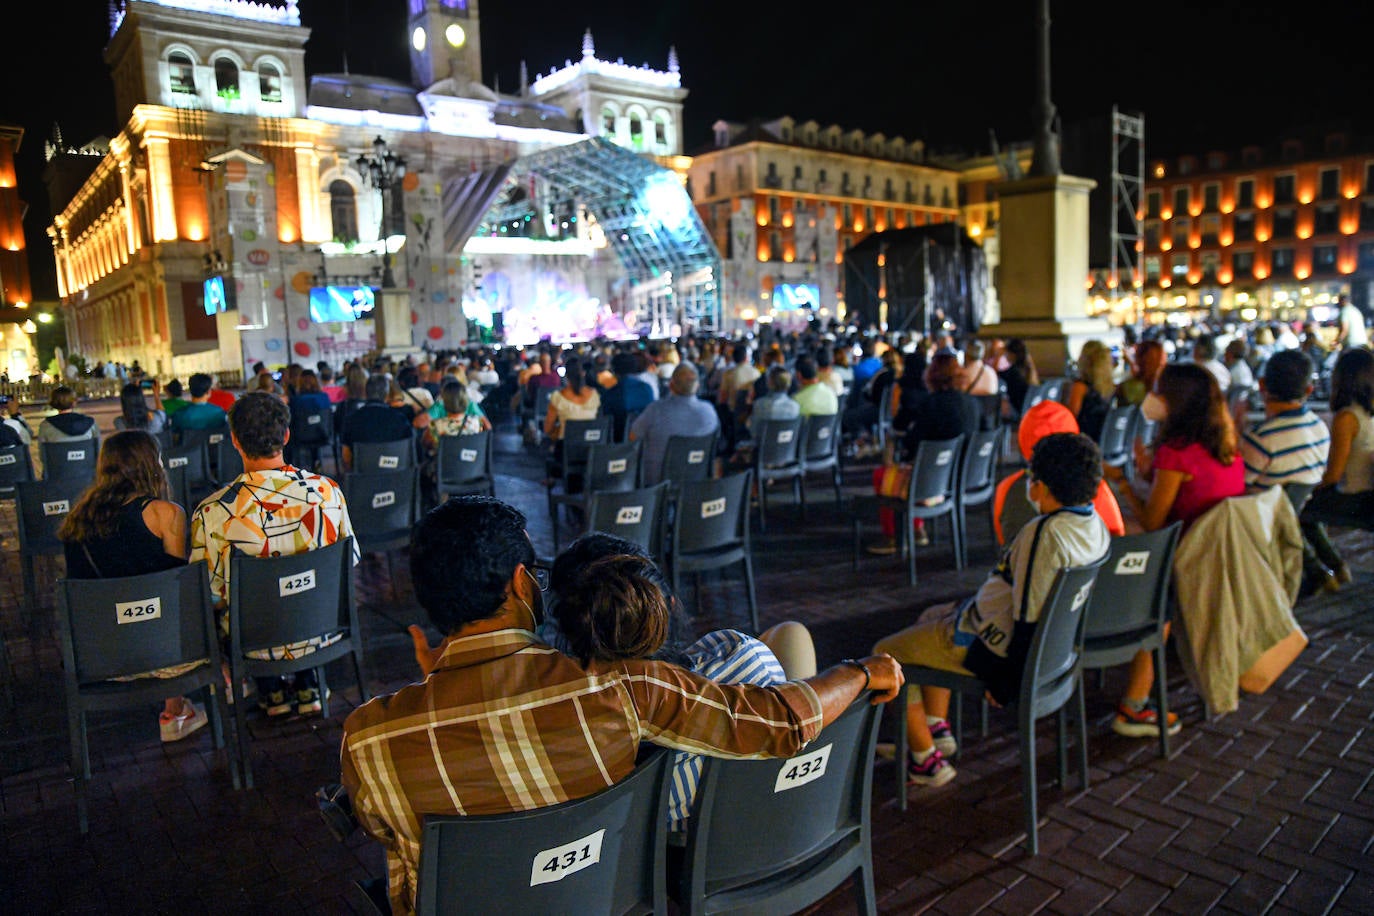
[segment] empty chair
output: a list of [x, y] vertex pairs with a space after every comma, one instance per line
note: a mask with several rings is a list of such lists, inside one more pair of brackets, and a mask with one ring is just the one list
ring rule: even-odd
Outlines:
[[561, 487], [555, 484], [548, 488], [547, 496], [552, 525], [554, 549], [558, 551], [560, 531], [559, 519], [561, 507], [568, 506], [585, 513], [589, 494], [593, 492], [615, 492], [639, 488], [641, 479], [640, 464], [643, 444], [637, 441], [621, 443], [605, 441], [588, 446], [586, 460], [583, 466], [581, 487], [572, 492], [567, 491], [567, 478]]
[[[558, 470], [566, 492], [571, 477], [579, 481], [585, 469], [588, 450], [592, 445], [610, 444], [613, 440], [613, 418], [609, 416], [600, 416], [589, 420], [568, 420], [563, 425], [563, 435]], [[572, 486], [575, 491], [578, 485], [575, 481]]]
[[440, 500], [456, 495], [481, 494], [494, 496], [494, 478], [492, 468], [492, 434], [489, 430], [477, 433], [457, 436], [441, 436], [437, 438], [436, 475], [437, 494]]
[[217, 481], [226, 482], [233, 479], [233, 475], [226, 476], [225, 472], [220, 468], [219, 461], [226, 445], [233, 452], [230, 433], [227, 422], [220, 426], [208, 429], [191, 429], [183, 430], [175, 437], [177, 446], [185, 447], [203, 443], [206, 448], [210, 463], [211, 475]]
[[782, 916], [804, 910], [852, 877], [859, 913], [876, 913], [871, 832], [871, 798], [873, 762], [881, 707], [872, 705], [865, 692], [799, 754], [791, 759], [733, 760], [705, 757], [693, 814], [688, 827], [681, 885], [670, 890], [685, 914], [741, 912]]
[[295, 466], [318, 472], [322, 453], [333, 448], [333, 422], [332, 411], [328, 409], [292, 410], [290, 428], [291, 434], [286, 450], [289, 456], [288, 462]]
[[403, 439], [381, 442], [355, 442], [351, 445], [352, 463], [351, 471], [358, 473], [372, 473], [380, 471], [393, 471], [414, 467], [416, 463], [416, 455], [415, 440], [411, 435]]
[[222, 485], [228, 485], [244, 472], [243, 460], [241, 455], [233, 445], [232, 440], [227, 436], [223, 436], [212, 448], [212, 465], [217, 481]]
[[200, 501], [218, 488], [216, 480], [212, 474], [207, 445], [204, 441], [193, 444], [177, 446], [163, 452], [161, 456], [163, 464], [169, 473], [178, 472], [178, 486], [184, 490], [180, 493], [174, 491], [174, 497], [184, 496], [186, 501], [182, 504], [188, 513], [192, 512]]
[[1003, 425], [1002, 411], [1004, 395], [999, 393], [987, 395], [972, 395], [978, 403], [980, 415], [980, 429], [993, 429]]
[[839, 445], [841, 416], [837, 413], [830, 415], [811, 415], [803, 418], [802, 432], [801, 461], [802, 466], [801, 487], [804, 493], [807, 476], [818, 472], [828, 472], [835, 494], [835, 503], [838, 508], [841, 504], [842, 465]]
[[[206, 564], [198, 563], [133, 577], [96, 579], [60, 579], [57, 584], [57, 603], [72, 766], [81, 834], [88, 832], [87, 785], [91, 777], [86, 722], [86, 712], [147, 706], [172, 696], [205, 689], [215, 748], [224, 747], [222, 724], [226, 717], [223, 700], [220, 647], [213, 617]], [[162, 669], [173, 669], [199, 661], [204, 662], [175, 677], [144, 677], [117, 680]], [[235, 789], [241, 786], [238, 769], [231, 754], [228, 762]]]
[[22, 444], [0, 448], [0, 499], [15, 499], [15, 484], [34, 480], [34, 474], [30, 449]]
[[[229, 600], [230, 681], [237, 685], [247, 677], [274, 677], [314, 668], [324, 716], [328, 716], [329, 696], [323, 666], [336, 659], [350, 656], [362, 701], [371, 698], [363, 672], [361, 638], [353, 593], [352, 566], [353, 538], [344, 538], [331, 545], [296, 554], [262, 558], [235, 552], [230, 559]], [[234, 704], [239, 757], [246, 787], [254, 787], [243, 701]], [[254, 658], [278, 647], [323, 639], [335, 640], [310, 652], [285, 659]]]
[[752, 472], [747, 470], [720, 478], [685, 483], [679, 490], [673, 517], [668, 562], [674, 595], [682, 596], [681, 582], [683, 575], [742, 564], [752, 632], [759, 633], [759, 619], [752, 564], [749, 516], [749, 503]]
[[718, 439], [718, 432], [696, 436], [669, 436], [664, 453], [660, 479], [669, 482], [674, 491], [686, 482], [713, 478], [715, 474], [714, 466]]
[[18, 538], [25, 600], [28, 613], [32, 618], [36, 607], [36, 591], [35, 558], [41, 556], [64, 556], [63, 542], [58, 539], [57, 532], [65, 518], [84, 491], [89, 482], [77, 478], [62, 477], [55, 479], [15, 483]]
[[413, 527], [418, 518], [418, 468], [410, 467], [398, 471], [363, 473], [350, 472], [344, 475], [343, 490], [355, 536], [361, 553], [385, 553], [393, 600], [399, 599], [392, 552], [409, 544]]
[[1063, 377], [1052, 377], [1043, 380], [1040, 387], [1040, 394], [1043, 399], [1052, 401], [1063, 402], [1067, 394], [1068, 386], [1068, 380]]
[[91, 439], [60, 442], [40, 442], [41, 455], [43, 467], [44, 480], [73, 479], [87, 484], [94, 480], [99, 447], [98, 441]]
[[968, 521], [968, 509], [983, 505], [988, 507], [990, 532], [993, 526], [992, 515], [997, 484], [996, 472], [1005, 429], [999, 427], [976, 432], [963, 448], [956, 492], [957, 508], [955, 518], [960, 528], [960, 535], [957, 542], [961, 553], [960, 567], [967, 565]]
[[805, 506], [802, 482], [804, 467], [801, 460], [802, 432], [802, 419], [798, 417], [788, 420], [755, 421], [751, 431], [753, 446], [753, 470], [758, 489], [760, 531], [766, 531], [766, 506], [768, 485], [775, 481], [791, 481], [795, 500], [800, 507], [803, 521], [805, 517]]
[[666, 913], [666, 794], [671, 754], [655, 746], [628, 777], [594, 795], [546, 807], [497, 815], [426, 817], [423, 822], [416, 903], [417, 916], [485, 912], [537, 914], [586, 914]]
[[909, 583], [914, 586], [917, 582], [912, 522], [918, 518], [931, 520], [942, 517], [949, 518], [956, 569], [963, 569], [961, 532], [957, 517], [958, 502], [956, 496], [959, 461], [965, 438], [961, 435], [947, 440], [924, 440], [920, 442], [913, 460], [907, 492], [904, 497], [864, 494], [854, 498], [851, 509], [853, 532], [853, 565], [857, 570], [860, 550], [860, 527], [862, 519], [884, 509], [893, 512], [901, 551], [907, 557]]
[[[1023, 789], [1023, 802], [1029, 854], [1038, 855], [1037, 768], [1035, 723], [1041, 718], [1055, 712], [1058, 718], [1057, 755], [1059, 781], [1062, 787], [1067, 781], [1067, 718], [1065, 710], [1070, 700], [1076, 700], [1079, 778], [1083, 789], [1088, 787], [1085, 711], [1081, 680], [1082, 643], [1088, 605], [1098, 572], [1106, 558], [1084, 566], [1060, 568], [1051, 586], [1032, 635], [1019, 690], [1015, 703], [1019, 731]], [[907, 685], [935, 686], [983, 697], [988, 687], [976, 676], [916, 665], [902, 665]], [[903, 688], [891, 705], [897, 734], [896, 773], [900, 809], [907, 809], [906, 766], [908, 747], [906, 726], [907, 690]], [[956, 716], [960, 705], [957, 697], [950, 706]], [[963, 740], [956, 717], [956, 741]]]
[[1123, 405], [1110, 408], [1105, 416], [1099, 441], [1103, 463], [1111, 466], [1122, 467], [1128, 466], [1132, 459], [1133, 447], [1134, 425], [1140, 409], [1135, 405]]
[[617, 492], [593, 491], [589, 495], [586, 512], [586, 532], [598, 531], [616, 535], [643, 546], [652, 558], [661, 558], [663, 551], [663, 530], [669, 483], [665, 481], [652, 487]]

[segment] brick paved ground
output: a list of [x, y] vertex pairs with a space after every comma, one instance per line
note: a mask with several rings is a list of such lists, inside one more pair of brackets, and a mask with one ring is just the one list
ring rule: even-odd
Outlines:
[[[1168, 761], [1158, 760], [1154, 742], [1116, 737], [1107, 726], [1125, 672], [1108, 671], [1104, 690], [1090, 689], [1092, 788], [1085, 793], [1041, 782], [1041, 856], [1022, 853], [1020, 780], [1015, 730], [996, 712], [986, 739], [971, 728], [956, 782], [912, 795], [907, 813], [897, 810], [889, 762], [876, 763], [873, 824], [879, 910], [884, 913], [1176, 912], [1374, 913], [1374, 701], [1366, 689], [1374, 679], [1374, 570], [1366, 534], [1344, 540], [1357, 579], [1340, 594], [1305, 601], [1298, 610], [1312, 644], [1268, 695], [1244, 697], [1239, 712], [1205, 724], [1198, 698], [1173, 666], [1170, 701], [1186, 723]], [[358, 698], [345, 667], [332, 672], [333, 716], [251, 722], [257, 790], [233, 792], [224, 758], [205, 733], [169, 746], [158, 742], [154, 709], [91, 717], [91, 834], [77, 834], [51, 597], [60, 564], [40, 564], [40, 613], [24, 619], [12, 504], [0, 504], [0, 624], [14, 668], [16, 707], [0, 711], [0, 911], [21, 913], [352, 912], [363, 910], [351, 879], [382, 872], [382, 858], [374, 844], [358, 836], [345, 847], [328, 834], [313, 805], [313, 789], [336, 779], [341, 722]], [[809, 625], [822, 663], [866, 652], [876, 637], [906, 623], [920, 607], [973, 589], [992, 558], [984, 516], [972, 522], [971, 570], [957, 575], [939, 544], [920, 553], [921, 585], [910, 589], [898, 560], [865, 558], [857, 573], [850, 568], [848, 525], [819, 485], [810, 524], [802, 525], [785, 495], [770, 503], [770, 534], [755, 541], [763, 626], [791, 617]], [[385, 558], [372, 556], [358, 570], [362, 622], [373, 691], [392, 690], [414, 677], [405, 624], [422, 619], [398, 556], [398, 599], [390, 596]], [[527, 510], [539, 552], [552, 548], [537, 465], [510, 434], [501, 439], [499, 495]], [[696, 622], [701, 629], [748, 620], [736, 579], [706, 575]], [[853, 912], [850, 890], [845, 887], [812, 909], [818, 914]], [[847, 474], [847, 492], [863, 492], [869, 472], [856, 465]], [[1053, 771], [1049, 725], [1041, 734], [1042, 774]]]

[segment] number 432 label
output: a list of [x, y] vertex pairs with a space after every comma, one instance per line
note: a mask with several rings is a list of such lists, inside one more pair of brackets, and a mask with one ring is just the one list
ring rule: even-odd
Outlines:
[[564, 845], [536, 853], [532, 863], [530, 887], [555, 882], [599, 862], [605, 828], [585, 837]]
[[833, 744], [784, 761], [780, 769], [775, 784], [775, 793], [794, 788], [819, 779], [824, 773]]

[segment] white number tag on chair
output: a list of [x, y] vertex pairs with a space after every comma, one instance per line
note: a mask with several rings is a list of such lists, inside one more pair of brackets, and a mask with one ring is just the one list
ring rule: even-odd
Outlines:
[[382, 491], [374, 494], [372, 500], [372, 508], [376, 509], [395, 504], [396, 498], [395, 491]]
[[785, 444], [791, 442], [795, 431], [788, 429], [778, 431], [776, 441], [780, 444]]
[[689, 451], [686, 459], [688, 464], [694, 464], [703, 463], [705, 458], [705, 454], [704, 450], [693, 450]]
[[1124, 554], [1119, 560], [1113, 573], [1120, 576], [1129, 575], [1142, 575], [1146, 572], [1151, 551], [1135, 551]]
[[1129, 416], [1119, 416], [1114, 422], [1114, 428], [1118, 430], [1124, 431], [1126, 428], [1129, 420]]
[[42, 507], [44, 516], [53, 516], [66, 514], [70, 511], [69, 500], [57, 500], [59, 501], [43, 502]]
[[396, 469], [399, 465], [399, 456], [393, 455], [379, 455], [378, 466], [385, 469]]
[[585, 430], [583, 438], [585, 442], [591, 442], [600, 441], [602, 431], [598, 429]]
[[307, 417], [306, 421], [308, 425], [317, 425], [320, 423], [322, 418], [317, 414], [312, 414]]
[[643, 511], [643, 506], [626, 506], [619, 509], [615, 522], [618, 525], [633, 525], [641, 522]]
[[991, 454], [993, 447], [993, 443], [989, 442], [985, 442], [981, 446], [978, 453], [980, 458], [986, 458]]
[[1074, 597], [1071, 608], [1072, 611], [1077, 611], [1086, 604], [1090, 596], [1094, 584], [1090, 582], [1081, 587]]
[[936, 455], [935, 466], [943, 466], [948, 464], [952, 461], [953, 452], [950, 450], [942, 450]]
[[161, 606], [159, 596], [145, 599], [115, 604], [117, 624], [124, 624], [142, 622], [160, 618], [161, 614]]
[[831, 430], [827, 425], [822, 427], [817, 430], [817, 438], [822, 440], [830, 438]]
[[701, 517], [704, 519], [724, 514], [727, 501], [726, 497], [721, 497], [717, 499], [705, 501], [701, 504]]
[[532, 862], [530, 887], [556, 882], [576, 872], [599, 863], [605, 828], [587, 836], [564, 845], [544, 850], [536, 854]]
[[627, 466], [627, 459], [615, 459], [608, 462], [607, 467], [607, 473], [614, 474], [625, 473]]
[[460, 461], [467, 463], [473, 462], [477, 460], [477, 451], [474, 449], [460, 449]]
[[211, 434], [208, 438], [208, 444], [212, 445], [216, 445], [223, 441], [225, 435], [221, 434]]
[[68, 461], [84, 461], [86, 458], [86, 450], [69, 450], [66, 457]]
[[279, 578], [279, 597], [285, 597], [305, 591], [314, 589], [316, 585], [316, 577], [314, 568], [297, 574]]
[[0, 455], [0, 465], [12, 465], [17, 463], [17, 456], [12, 454]]
[[824, 747], [784, 761], [778, 773], [774, 789], [775, 793], [792, 789], [821, 778], [824, 774], [833, 743]]
[[189, 465], [189, 458], [185, 456], [177, 456], [169, 458], [168, 463], [168, 468], [184, 467]]

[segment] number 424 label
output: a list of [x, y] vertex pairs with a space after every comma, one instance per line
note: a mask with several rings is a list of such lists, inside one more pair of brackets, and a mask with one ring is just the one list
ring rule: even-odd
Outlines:
[[539, 852], [535, 856], [532, 863], [530, 887], [555, 882], [599, 862], [605, 828], [573, 842]]

